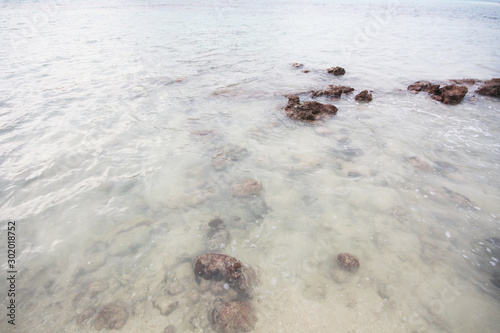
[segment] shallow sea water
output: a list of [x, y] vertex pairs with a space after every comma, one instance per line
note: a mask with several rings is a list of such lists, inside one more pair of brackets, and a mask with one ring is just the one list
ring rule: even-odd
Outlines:
[[[231, 238], [218, 252], [234, 256], [255, 269], [258, 278], [251, 303], [258, 316], [255, 332], [494, 332], [500, 331], [500, 289], [491, 283], [500, 277], [500, 101], [473, 94], [474, 85], [460, 105], [448, 106], [406, 91], [406, 87], [417, 80], [486, 79], [500, 76], [500, 6], [494, 2], [409, 2], [229, 1], [0, 1], [0, 185], [1, 237], [6, 238], [7, 220], [17, 220], [17, 332], [94, 332], [94, 317], [78, 324], [76, 319], [88, 308], [98, 311], [111, 302], [121, 302], [130, 314], [122, 332], [162, 332], [170, 323], [180, 332], [213, 332], [208, 319], [216, 297], [200, 291], [193, 275], [192, 259], [209, 250], [206, 238], [209, 221], [217, 217], [224, 219]], [[336, 116], [316, 126], [290, 120], [283, 114], [287, 94], [325, 88], [329, 83], [373, 90], [374, 101], [368, 104], [355, 103], [353, 94], [330, 102], [340, 108]], [[231, 184], [251, 177], [261, 183], [264, 191], [258, 197], [242, 199], [231, 196]], [[362, 266], [354, 275], [339, 272], [336, 256], [343, 251], [357, 255]], [[160, 299], [180, 306], [164, 317], [155, 306]], [[347, 75], [334, 78], [324, 70], [335, 65], [346, 68]], [[6, 297], [2, 304], [1, 332], [13, 331], [5, 319]], [[225, 165], [213, 164], [220, 152], [228, 155]], [[0, 279], [0, 291], [8, 290], [5, 278]], [[7, 253], [6, 241], [0, 242], [0, 253]], [[305, 65], [302, 69], [292, 68], [295, 61]], [[0, 266], [6, 272], [6, 259]]]

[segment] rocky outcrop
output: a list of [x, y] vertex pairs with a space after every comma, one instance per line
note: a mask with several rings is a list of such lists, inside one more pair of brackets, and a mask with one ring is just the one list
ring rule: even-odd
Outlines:
[[324, 96], [334, 98], [340, 98], [342, 94], [343, 93], [347, 94], [353, 92], [354, 88], [346, 86], [336, 85], [330, 85], [327, 89], [315, 91], [311, 91], [311, 97], [315, 98], [316, 97]]
[[446, 86], [439, 88], [437, 93], [431, 96], [432, 99], [439, 101], [445, 104], [449, 104], [454, 105], [459, 104], [464, 98], [468, 91], [468, 88], [464, 86], [461, 86], [454, 84]]
[[213, 328], [217, 333], [227, 333], [248, 332], [252, 330], [257, 322], [257, 318], [251, 306], [245, 302], [233, 301], [218, 305], [213, 311], [211, 320]]
[[367, 103], [372, 101], [373, 99], [372, 94], [367, 90], [365, 90], [359, 93], [359, 94], [355, 96], [355, 100], [359, 102], [365, 102]]
[[336, 66], [338, 67], [332, 67], [328, 69], [327, 68], [327, 72], [336, 76], [340, 76], [345, 74], [346, 72], [344, 68], [340, 67]]
[[407, 89], [415, 94], [421, 91], [426, 92], [430, 94], [434, 94], [438, 92], [440, 85], [436, 84], [432, 84], [431, 82], [427, 81], [418, 81], [413, 84], [409, 86], [408, 87]]
[[487, 81], [480, 87], [476, 91], [478, 94], [488, 96], [500, 98], [500, 78], [494, 78], [488, 81]]
[[309, 101], [304, 103], [300, 103], [300, 99], [297, 95], [293, 95], [289, 97], [288, 104], [285, 109], [285, 112], [287, 116], [293, 119], [309, 122], [314, 122], [322, 119], [328, 116], [334, 116], [337, 112], [338, 109], [333, 105], [328, 104], [324, 104], [317, 102], [313, 101]]
[[408, 86], [408, 90], [414, 92], [412, 93], [417, 93], [421, 91], [429, 93], [434, 100], [439, 101], [445, 104], [455, 105], [461, 102], [467, 93], [469, 89], [467, 87], [454, 84], [449, 85], [441, 87], [437, 84], [433, 84], [428, 81], [417, 81], [412, 85]]

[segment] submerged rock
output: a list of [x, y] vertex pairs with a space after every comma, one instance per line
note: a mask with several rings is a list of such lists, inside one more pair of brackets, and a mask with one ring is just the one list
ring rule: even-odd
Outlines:
[[346, 86], [336, 85], [329, 85], [329, 87], [323, 90], [313, 91], [311, 91], [311, 97], [315, 98], [316, 97], [324, 96], [334, 98], [340, 98], [342, 94], [343, 93], [347, 94], [353, 92], [354, 88]]
[[344, 269], [350, 272], [356, 272], [360, 265], [357, 257], [348, 253], [342, 253], [337, 256], [337, 261], [339, 266]]
[[260, 194], [262, 190], [262, 186], [260, 183], [253, 179], [246, 179], [244, 180], [233, 184], [232, 189], [232, 195], [236, 197], [246, 197], [258, 195]]
[[212, 254], [208, 253], [197, 256], [194, 261], [194, 273], [198, 282], [202, 279], [215, 282], [218, 285], [215, 288], [219, 289], [219, 283], [225, 290], [233, 289], [241, 296], [249, 297], [252, 298], [253, 294], [251, 283], [253, 276], [253, 271], [239, 260], [229, 256], [221, 254]]
[[162, 315], [167, 316], [169, 315], [179, 307], [179, 302], [177, 301], [172, 302], [172, 297], [163, 296], [161, 297], [155, 298], [153, 301], [153, 307], [159, 310]]
[[76, 320], [77, 324], [81, 325], [82, 324], [86, 321], [91, 318], [95, 315], [96, 311], [93, 307], [89, 307], [86, 309], [81, 313], [79, 315]]
[[496, 97], [500, 97], [500, 78], [494, 78], [488, 81], [487, 81], [480, 87], [476, 91], [478, 94], [487, 96]]
[[468, 91], [468, 88], [464, 86], [461, 86], [455, 84], [449, 85], [439, 88], [438, 92], [431, 96], [432, 99], [439, 101], [445, 104], [449, 104], [454, 105], [459, 104], [464, 98]]
[[452, 172], [456, 172], [458, 169], [453, 165], [447, 162], [443, 161], [435, 161], [436, 169], [440, 170], [441, 171]]
[[463, 84], [469, 85], [473, 85], [477, 82], [480, 82], [480, 80], [472, 79], [452, 79], [454, 80], [449, 80], [453, 83], [460, 85], [465, 85]]
[[177, 331], [174, 325], [170, 324], [171, 325], [166, 326], [163, 332], [164, 333], [176, 333]]
[[328, 69], [327, 68], [327, 72], [336, 76], [340, 76], [345, 74], [346, 72], [344, 68], [336, 66], [337, 67], [332, 67]]
[[300, 99], [297, 95], [293, 95], [289, 97], [288, 104], [285, 109], [285, 112], [287, 116], [293, 119], [309, 122], [314, 122], [319, 120], [327, 116], [332, 116], [336, 115], [338, 109], [334, 105], [326, 104], [322, 104], [318, 102], [313, 101], [309, 101], [304, 103], [300, 103]]
[[124, 306], [117, 303], [109, 303], [103, 307], [103, 308], [99, 313], [94, 322], [94, 328], [98, 330], [105, 329], [114, 329], [118, 330], [122, 328], [125, 324], [128, 319], [128, 313]]
[[359, 94], [355, 96], [355, 100], [359, 102], [371, 102], [373, 99], [372, 94], [367, 90], [365, 90], [359, 93]]
[[248, 332], [252, 330], [257, 322], [257, 318], [252, 308], [246, 302], [234, 301], [219, 305], [212, 311], [212, 323], [213, 329], [219, 333], [227, 333]]
[[216, 218], [209, 222], [208, 224], [210, 228], [207, 232], [207, 246], [210, 250], [223, 249], [230, 240], [230, 235], [226, 228], [225, 224], [220, 218]]
[[408, 160], [409, 164], [413, 166], [415, 168], [422, 171], [428, 172], [432, 172], [434, 170], [433, 169], [430, 164], [424, 161], [423, 161], [417, 157], [413, 156], [414, 157], [409, 157]]

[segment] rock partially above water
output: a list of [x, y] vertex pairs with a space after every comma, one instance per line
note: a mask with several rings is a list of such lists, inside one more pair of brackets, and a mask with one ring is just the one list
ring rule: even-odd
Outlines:
[[346, 86], [336, 85], [329, 85], [329, 87], [323, 90], [313, 91], [311, 91], [311, 97], [315, 98], [316, 97], [324, 96], [334, 98], [340, 98], [342, 94], [343, 93], [347, 94], [353, 92], [354, 88]]
[[318, 102], [313, 101], [309, 101], [304, 103], [300, 103], [300, 99], [297, 95], [293, 95], [289, 97], [288, 104], [285, 109], [285, 112], [287, 116], [293, 119], [309, 122], [314, 122], [319, 120], [327, 116], [332, 116], [336, 115], [338, 109], [334, 105], [326, 104], [322, 104]]
[[417, 93], [421, 91], [426, 92], [430, 94], [434, 94], [438, 92], [440, 85], [436, 84], [432, 84], [431, 82], [427, 81], [418, 81], [413, 84], [407, 87], [408, 90], [414, 92], [412, 93]]
[[94, 322], [94, 328], [98, 330], [105, 329], [114, 329], [118, 330], [122, 328], [125, 324], [128, 319], [128, 313], [124, 306], [117, 303], [110, 303], [105, 305], [96, 318]]
[[464, 98], [468, 91], [468, 87], [453, 84], [451, 85], [445, 86], [439, 89], [437, 93], [431, 96], [432, 99], [439, 101], [445, 104], [449, 104], [454, 105], [459, 104]]
[[373, 99], [372, 94], [367, 90], [365, 90], [359, 93], [359, 94], [355, 96], [355, 100], [359, 102], [371, 102]]
[[246, 197], [258, 195], [261, 193], [262, 189], [262, 185], [257, 181], [253, 179], [246, 179], [242, 181], [234, 184], [233, 183], [232, 190], [232, 195], [236, 197]]
[[336, 66], [338, 67], [332, 67], [327, 70], [327, 72], [336, 76], [340, 76], [345, 74], [346, 72], [344, 68], [340, 67]]
[[342, 253], [337, 256], [337, 261], [339, 266], [344, 269], [350, 272], [356, 272], [360, 265], [357, 257], [348, 253]]
[[210, 281], [226, 283], [228, 288], [231, 288], [238, 292], [241, 296], [250, 297], [254, 296], [251, 284], [251, 269], [240, 261], [232, 257], [221, 254], [212, 254], [208, 253], [197, 256], [194, 261], [194, 272], [197, 279], [212, 280]]
[[412, 85], [408, 86], [408, 90], [414, 92], [412, 93], [417, 93], [421, 91], [429, 93], [434, 100], [439, 101], [445, 104], [455, 105], [461, 102], [467, 93], [469, 89], [467, 87], [454, 84], [448, 85], [441, 88], [439, 84], [433, 84], [428, 81], [417, 81]]
[[494, 78], [490, 80], [485, 82], [476, 92], [481, 95], [489, 96], [494, 97], [500, 97], [500, 78]]
[[257, 318], [252, 308], [246, 302], [234, 301], [217, 306], [213, 311], [211, 320], [212, 320], [213, 329], [219, 333], [227, 333], [248, 332], [252, 330], [257, 322]]

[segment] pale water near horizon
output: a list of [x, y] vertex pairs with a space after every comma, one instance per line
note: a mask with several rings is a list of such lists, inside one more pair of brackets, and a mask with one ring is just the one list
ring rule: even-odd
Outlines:
[[[254, 268], [258, 277], [250, 303], [259, 317], [253, 332], [498, 332], [500, 328], [500, 286], [500, 266], [500, 101], [474, 94], [475, 84], [461, 104], [451, 107], [432, 100], [424, 94], [412, 95], [405, 88], [417, 80], [445, 81], [451, 79], [500, 77], [500, 5], [493, 2], [400, 2], [362, 1], [341, 3], [264, 1], [124, 1], [80, 2], [66, 1], [0, 1], [0, 168], [1, 254], [1, 332], [94, 332], [96, 315], [107, 303], [121, 303], [129, 315], [122, 332], [161, 332], [170, 324], [179, 332], [214, 332], [208, 319], [216, 297], [199, 291], [191, 263], [198, 254], [212, 251], [206, 240], [209, 220], [219, 217], [225, 221], [230, 238], [218, 252], [234, 256]], [[339, 110], [336, 116], [318, 125], [299, 123], [284, 116], [287, 94], [325, 88], [332, 83], [373, 90], [373, 102], [359, 105], [351, 94], [332, 102]], [[7, 221], [17, 221], [16, 329], [7, 323]], [[259, 181], [264, 189], [258, 198], [242, 199], [230, 195], [233, 183], [249, 178]], [[361, 265], [357, 273], [345, 274], [337, 269], [336, 256], [343, 251], [357, 255]], [[341, 65], [348, 72], [340, 78], [329, 75], [325, 69]], [[179, 306], [165, 317], [158, 309], [160, 301]], [[96, 313], [79, 323], [82, 312]], [[305, 64], [301, 70], [292, 66], [295, 62]]]

